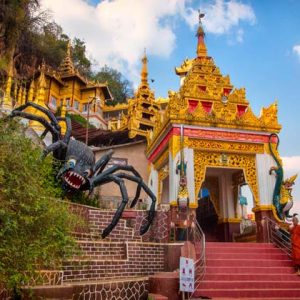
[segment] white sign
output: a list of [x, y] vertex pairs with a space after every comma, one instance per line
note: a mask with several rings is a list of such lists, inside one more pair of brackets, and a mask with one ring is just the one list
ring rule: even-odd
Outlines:
[[180, 258], [180, 291], [189, 292], [194, 292], [195, 270], [194, 269], [194, 260], [189, 258], [181, 257]]

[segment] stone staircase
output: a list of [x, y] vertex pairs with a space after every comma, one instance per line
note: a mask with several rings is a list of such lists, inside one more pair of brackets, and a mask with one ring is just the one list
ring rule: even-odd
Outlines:
[[[115, 211], [102, 210], [80, 205], [73, 205], [72, 208], [74, 210], [85, 219], [87, 225], [77, 229], [74, 235], [80, 250], [71, 258], [63, 262], [62, 269], [57, 271], [49, 271], [56, 280], [44, 281], [44, 285], [33, 285], [32, 290], [35, 297], [46, 299], [90, 299], [107, 300], [111, 299], [120, 300], [128, 300], [126, 299], [138, 300], [147, 299], [148, 291], [148, 276], [155, 273], [163, 271], [165, 266], [164, 254], [165, 252], [165, 244], [160, 240], [165, 231], [159, 225], [152, 226], [147, 234], [142, 237], [139, 234], [139, 229], [145, 217], [145, 211], [129, 211], [124, 213], [122, 218], [108, 238], [102, 240], [100, 236], [101, 232], [111, 221]], [[166, 221], [166, 217], [158, 212], [155, 222], [159, 222], [165, 227], [165, 221], [160, 220], [160, 216]]]
[[[237, 298], [268, 299], [300, 299], [300, 277], [296, 275], [291, 261], [287, 255], [273, 245], [264, 243], [232, 243], [206, 242], [206, 275], [194, 294], [194, 298], [204, 297], [216, 299], [219, 298], [226, 298], [230, 299]], [[199, 256], [199, 249], [196, 248], [196, 252]]]

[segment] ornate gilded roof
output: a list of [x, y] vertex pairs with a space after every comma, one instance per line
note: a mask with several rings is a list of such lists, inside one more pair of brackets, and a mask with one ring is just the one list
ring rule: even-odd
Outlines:
[[142, 59], [141, 81], [138, 88], [135, 93], [133, 98], [128, 100], [127, 109], [127, 115], [121, 114], [117, 120], [111, 120], [109, 126], [114, 130], [122, 130], [129, 129], [129, 137], [133, 138], [138, 135], [146, 137], [153, 129], [158, 120], [160, 120], [160, 116], [159, 112], [162, 104], [162, 98], [158, 101], [155, 100], [154, 92], [150, 88], [148, 81], [148, 77], [147, 58], [145, 53]]
[[60, 75], [64, 76], [73, 75], [76, 73], [75, 70], [75, 69], [71, 56], [71, 41], [69, 40], [67, 48], [67, 54], [66, 56], [60, 65], [58, 70], [59, 70]]
[[180, 66], [175, 68], [175, 71], [177, 75], [183, 75], [187, 74], [187, 72], [191, 69], [193, 61], [193, 59], [190, 59], [186, 58]]
[[257, 117], [253, 112], [246, 97], [246, 92], [244, 88], [234, 88], [230, 81], [230, 77], [222, 75], [219, 68], [215, 64], [213, 59], [207, 55], [206, 47], [204, 41], [204, 31], [200, 22], [197, 34], [198, 41], [197, 46], [197, 57], [191, 60], [186, 59], [180, 67], [176, 69], [176, 73], [180, 75], [185, 75], [184, 80], [178, 92], [169, 92], [169, 104], [162, 120], [156, 126], [151, 139], [153, 142], [167, 123], [187, 124], [211, 127], [216, 127], [268, 132], [279, 132], [281, 128], [277, 118], [277, 103], [275, 102], [268, 107], [262, 109], [260, 116]]

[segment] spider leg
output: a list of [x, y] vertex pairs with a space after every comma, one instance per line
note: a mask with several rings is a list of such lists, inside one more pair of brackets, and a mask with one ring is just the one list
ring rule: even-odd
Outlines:
[[113, 153], [113, 151], [111, 148], [107, 153], [102, 156], [95, 164], [93, 169], [93, 173], [95, 174], [102, 173], [103, 169], [104, 169], [111, 158]]
[[108, 178], [112, 181], [113, 181], [119, 185], [122, 197], [122, 201], [118, 208], [117, 209], [113, 218], [110, 224], [103, 230], [102, 234], [102, 238], [104, 238], [109, 235], [109, 234], [114, 228], [117, 224], [122, 215], [123, 212], [129, 200], [128, 195], [124, 181], [124, 180], [115, 175], [109, 175]]
[[54, 114], [49, 110], [35, 103], [31, 102], [28, 102], [20, 106], [15, 109], [14, 109], [12, 113], [15, 111], [22, 111], [26, 109], [28, 107], [33, 107], [38, 110], [39, 110], [45, 114], [49, 119], [51, 123], [51, 125], [55, 127], [58, 132], [60, 132], [61, 128], [57, 121], [57, 120]]
[[16, 116], [19, 116], [27, 119], [36, 121], [42, 124], [46, 129], [47, 130], [51, 132], [52, 134], [56, 139], [56, 141], [59, 137], [59, 131], [50, 124], [42, 117], [38, 116], [25, 112], [17, 110], [13, 110], [9, 116], [9, 118], [12, 118]]
[[130, 172], [132, 172], [134, 175], [135, 176], [141, 179], [142, 180], [136, 181], [134, 182], [138, 183], [138, 185], [137, 187], [135, 196], [131, 203], [130, 208], [133, 208], [136, 204], [140, 196], [141, 191], [142, 187], [141, 182], [143, 182], [143, 180], [141, 176], [136, 170], [135, 168], [129, 165], [130, 166], [118, 166], [121, 167], [117, 170], [124, 170]]
[[67, 148], [68, 145], [64, 142], [61, 140], [56, 141], [58, 142], [53, 143], [46, 147], [43, 151], [43, 158], [47, 156], [50, 152], [53, 152], [59, 149], [63, 149]]
[[144, 182], [142, 179], [142, 178], [130, 175], [126, 173], [118, 173], [114, 175], [120, 178], [124, 178], [137, 183], [141, 186], [146, 193], [151, 199], [152, 200], [149, 211], [148, 212], [147, 221], [140, 229], [140, 233], [141, 235], [145, 234], [148, 230], [155, 216], [155, 212], [156, 198], [152, 191], [151, 190]]

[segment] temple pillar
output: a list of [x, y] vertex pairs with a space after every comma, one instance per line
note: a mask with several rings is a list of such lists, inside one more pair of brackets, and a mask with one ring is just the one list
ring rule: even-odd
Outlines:
[[255, 218], [257, 226], [257, 242], [269, 242], [268, 237], [268, 233], [267, 222], [264, 217], [274, 220], [274, 218], [273, 213], [271, 209], [266, 210], [262, 209], [257, 209], [259, 210], [254, 209], [253, 210], [255, 214]]
[[268, 154], [257, 154], [256, 157], [257, 170], [257, 174], [259, 185], [258, 187], [259, 191], [259, 200], [260, 198], [259, 204], [262, 205], [272, 205], [272, 200], [276, 177], [274, 175], [270, 175], [269, 172], [271, 168], [271, 167], [275, 165], [274, 159]]

